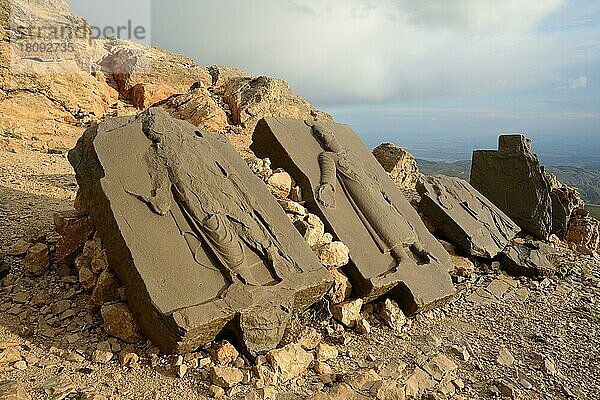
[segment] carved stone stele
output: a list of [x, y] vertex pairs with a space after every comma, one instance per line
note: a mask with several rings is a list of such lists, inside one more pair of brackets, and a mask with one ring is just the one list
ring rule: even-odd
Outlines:
[[435, 222], [436, 227], [458, 248], [465, 254], [479, 257], [490, 258], [496, 257], [519, 232], [520, 228], [489, 200], [476, 190], [467, 182], [459, 178], [440, 175], [424, 177], [416, 186], [421, 198], [418, 209], [431, 220]]
[[255, 176], [223, 136], [201, 131], [189, 123], [172, 118], [160, 109], [153, 108], [137, 116], [110, 119], [87, 131], [69, 155], [91, 217], [105, 245], [109, 263], [126, 286], [129, 305], [145, 334], [164, 352], [189, 352], [212, 340], [225, 329], [236, 335], [247, 352], [252, 355], [264, 353], [278, 345], [293, 310], [304, 309], [320, 299], [332, 283], [332, 278], [319, 262], [260, 179]]
[[269, 157], [274, 167], [282, 167], [301, 185], [302, 193], [306, 193], [307, 208], [322, 218], [330, 232], [350, 248], [350, 263], [343, 269], [352, 282], [354, 296], [371, 300], [387, 293], [399, 301], [408, 314], [434, 306], [455, 292], [448, 271], [449, 255], [436, 239], [431, 235], [415, 211], [365, 145], [348, 126], [330, 123], [276, 118], [265, 118], [259, 122], [253, 136], [251, 148], [258, 157]]

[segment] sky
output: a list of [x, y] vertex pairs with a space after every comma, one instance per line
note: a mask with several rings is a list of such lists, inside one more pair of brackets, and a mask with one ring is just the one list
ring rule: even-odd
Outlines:
[[[570, 150], [600, 159], [600, 2], [577, 0], [281, 0], [229, 0], [211, 1], [189, 0], [130, 0], [126, 2], [111, 0], [116, 8], [102, 1], [102, 7], [110, 11], [104, 18], [129, 18], [148, 27], [148, 41], [153, 45], [190, 56], [203, 65], [233, 65], [251, 73], [282, 78], [313, 105], [332, 114], [337, 122], [350, 123], [371, 147], [382, 141], [392, 141], [409, 148], [425, 148], [448, 142], [465, 144], [467, 154], [474, 146], [494, 146], [499, 132], [522, 132], [534, 138], [534, 147], [539, 140], [572, 146], [576, 142], [586, 144]], [[73, 0], [73, 9], [92, 22], [104, 15], [91, 0]]]

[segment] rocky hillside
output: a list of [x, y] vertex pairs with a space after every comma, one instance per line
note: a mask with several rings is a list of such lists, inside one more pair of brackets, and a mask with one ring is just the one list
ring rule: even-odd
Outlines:
[[86, 127], [96, 123], [107, 116], [134, 114], [153, 105], [163, 106], [175, 117], [187, 120], [206, 130], [228, 134], [235, 147], [243, 153], [247, 151], [250, 135], [259, 119], [266, 115], [332, 121], [331, 116], [317, 110], [299, 96], [282, 80], [266, 77], [253, 77], [237, 68], [198, 65], [190, 58], [123, 40], [73, 40], [70, 52], [27, 53], [20, 44], [35, 43], [40, 39], [30, 36], [32, 31], [22, 27], [43, 26], [75, 28], [88, 25], [83, 19], [71, 13], [65, 0], [35, 1], [18, 0], [2, 3], [2, 25], [0, 33], [2, 50], [0, 73], [0, 145], [6, 148], [27, 147], [50, 149], [70, 148]]

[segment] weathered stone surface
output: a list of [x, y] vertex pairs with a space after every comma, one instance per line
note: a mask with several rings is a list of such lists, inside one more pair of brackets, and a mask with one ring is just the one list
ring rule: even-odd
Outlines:
[[233, 121], [236, 125], [240, 125], [249, 133], [253, 132], [258, 121], [262, 118], [267, 116], [293, 118], [303, 118], [317, 120], [332, 121], [332, 117], [325, 113], [318, 111], [301, 97], [294, 93], [290, 87], [282, 80], [262, 76], [254, 78], [248, 77], [234, 77], [228, 81], [224, 95], [224, 99], [231, 108]]
[[600, 253], [600, 221], [592, 217], [589, 212], [582, 208], [579, 208], [573, 212], [568, 227], [565, 239], [571, 247], [582, 253], [591, 255], [595, 253]]
[[357, 299], [355, 300], [349, 300], [339, 304], [336, 304], [331, 307], [331, 311], [335, 319], [342, 323], [344, 325], [348, 327], [354, 327], [357, 321], [362, 319], [360, 312], [363, 305], [363, 299]]
[[269, 189], [274, 196], [280, 199], [285, 199], [289, 196], [292, 186], [292, 179], [288, 173], [284, 171], [280, 171], [272, 174], [268, 180], [267, 183]]
[[154, 108], [138, 116], [110, 119], [87, 131], [69, 155], [92, 219], [105, 247], [109, 264], [125, 285], [129, 305], [143, 332], [165, 352], [189, 352], [210, 341], [231, 321], [239, 317], [237, 332], [252, 355], [268, 351], [280, 340], [292, 310], [305, 308], [321, 298], [331, 284], [331, 278], [263, 184], [221, 136], [201, 131], [189, 123], [174, 119], [160, 109]]
[[405, 315], [396, 303], [393, 300], [387, 299], [382, 303], [379, 315], [384, 322], [392, 329], [396, 331], [400, 331], [403, 326], [405, 325], [407, 320]]
[[0, 384], [0, 399], [5, 400], [31, 400], [32, 398], [28, 392], [24, 384], [16, 381], [2, 381]]
[[515, 237], [521, 229], [490, 201], [481, 194], [467, 182], [458, 178], [440, 175], [426, 177], [419, 182], [417, 189], [421, 197], [418, 209], [437, 225], [438, 230], [444, 233], [456, 247], [466, 254], [480, 257], [493, 258], [501, 252], [511, 239]]
[[49, 253], [49, 249], [47, 245], [42, 243], [37, 243], [30, 247], [25, 258], [23, 262], [25, 269], [29, 274], [36, 275], [40, 275], [44, 273], [48, 268], [50, 264]]
[[142, 339], [139, 330], [138, 326], [131, 312], [128, 308], [126, 304], [110, 304], [102, 306], [101, 311], [102, 317], [104, 321], [104, 328], [107, 333], [128, 343], [136, 343]]
[[306, 371], [313, 360], [313, 356], [304, 350], [302, 348], [299, 344], [290, 344], [282, 348], [270, 351], [267, 355], [268, 360], [279, 377], [284, 382], [299, 376], [305, 371]]
[[281, 167], [288, 172], [301, 188], [309, 211], [319, 216], [325, 224], [326, 230], [350, 248], [350, 262], [344, 269], [357, 295], [369, 301], [389, 291], [409, 313], [433, 306], [454, 292], [448, 272], [449, 255], [429, 232], [415, 211], [365, 145], [348, 126], [278, 118], [265, 118], [259, 122], [255, 131], [251, 148], [258, 157], [269, 157], [274, 167]]
[[94, 289], [90, 298], [90, 302], [93, 307], [99, 307], [108, 302], [118, 301], [120, 298], [118, 290], [121, 285], [119, 280], [115, 274], [110, 270], [106, 270], [101, 272], [96, 282]]
[[233, 345], [226, 341], [223, 341], [216, 343], [209, 349], [209, 353], [215, 364], [220, 365], [225, 365], [232, 364], [237, 358], [240, 355]]
[[55, 231], [61, 235], [61, 239], [57, 242], [55, 256], [57, 262], [67, 264], [72, 263], [77, 255], [81, 252], [86, 242], [92, 235], [94, 231], [94, 226], [87, 214], [77, 211], [66, 211], [68, 212], [54, 213], [54, 219]]
[[20, 239], [15, 243], [11, 246], [10, 246], [6, 252], [7, 255], [14, 256], [22, 256], [26, 254], [28, 249], [32, 246], [30, 243], [22, 239]]
[[552, 202], [552, 214], [553, 218], [552, 223], [552, 232], [560, 238], [565, 238], [569, 224], [569, 223], [573, 216], [573, 212], [578, 209], [584, 207], [584, 203], [580, 196], [579, 192], [576, 188], [565, 185], [558, 180], [555, 175], [546, 172], [546, 175], [550, 181], [552, 193], [551, 192]]
[[552, 203], [550, 183], [541, 166], [537, 156], [531, 152], [531, 140], [521, 135], [500, 135], [498, 150], [476, 150], [473, 154], [470, 183], [477, 190], [493, 203], [524, 231], [539, 239], [547, 239], [552, 232]]
[[209, 87], [212, 83], [212, 78], [206, 67], [196, 65], [193, 60], [187, 57], [170, 53], [157, 48], [144, 46], [121, 40], [113, 40], [110, 44], [110, 54], [102, 60], [103, 68], [112, 72], [115, 82], [122, 97], [128, 100], [137, 108], [144, 109], [177, 93], [185, 93], [195, 82], [200, 82]]
[[352, 290], [352, 286], [347, 277], [343, 273], [336, 269], [329, 270], [333, 276], [334, 282], [331, 288], [328, 292], [326, 296], [333, 304], [338, 304], [342, 302], [347, 299], [350, 295]]
[[542, 278], [554, 274], [554, 268], [551, 262], [545, 256], [551, 253], [549, 246], [543, 243], [537, 242], [527, 242], [523, 244], [512, 244], [506, 247], [502, 254], [501, 261], [501, 268], [511, 275], [532, 277], [533, 278]]
[[317, 254], [320, 261], [323, 265], [329, 268], [338, 268], [347, 265], [349, 261], [350, 251], [344, 243], [340, 242], [331, 242], [318, 247], [316, 249]]
[[373, 155], [393, 180], [398, 188], [414, 190], [421, 177], [416, 160], [411, 154], [402, 148], [394, 144], [385, 142], [381, 144], [373, 150]]
[[189, 122], [201, 129], [211, 132], [221, 132], [228, 124], [227, 116], [225, 112], [215, 101], [212, 97], [210, 92], [203, 86], [191, 88], [188, 92], [181, 94], [176, 94], [163, 101], [156, 104], [164, 109], [172, 116]]
[[238, 369], [233, 367], [229, 367], [223, 366], [224, 367], [215, 366], [210, 368], [210, 374], [211, 382], [215, 385], [226, 388], [232, 387], [241, 382], [243, 378], [243, 373]]

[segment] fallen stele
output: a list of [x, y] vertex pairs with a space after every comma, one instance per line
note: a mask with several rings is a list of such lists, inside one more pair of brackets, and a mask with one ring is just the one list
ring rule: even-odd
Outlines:
[[108, 262], [126, 286], [128, 303], [143, 331], [164, 352], [190, 352], [211, 341], [225, 329], [238, 336], [239, 342], [250, 355], [262, 354], [277, 347], [293, 310], [302, 310], [319, 300], [331, 285], [332, 279], [259, 178], [255, 177], [244, 162], [223, 136], [201, 131], [189, 123], [174, 119], [160, 109], [153, 108], [137, 116], [110, 119], [87, 131], [69, 154], [87, 208], [107, 251]]
[[273, 167], [282, 167], [300, 184], [308, 209], [322, 218], [330, 232], [350, 248], [350, 262], [344, 269], [353, 286], [353, 295], [369, 301], [387, 293], [399, 302], [406, 313], [410, 314], [435, 306], [455, 292], [448, 271], [450, 262], [448, 253], [426, 228], [418, 215], [365, 145], [348, 126], [330, 123], [319, 123], [293, 119], [265, 118], [258, 123], [254, 133], [251, 148], [258, 157], [271, 159]]

